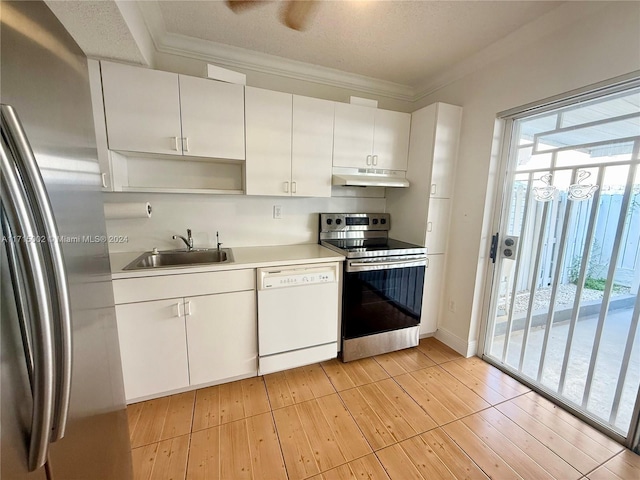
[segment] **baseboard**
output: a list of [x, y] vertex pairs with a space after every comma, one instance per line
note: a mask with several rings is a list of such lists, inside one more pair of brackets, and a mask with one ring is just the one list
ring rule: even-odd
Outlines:
[[474, 356], [477, 352], [477, 341], [475, 340], [470, 342], [461, 338], [449, 331], [441, 327], [439, 327], [434, 336], [437, 339], [457, 352], [466, 357]]
[[434, 332], [420, 333], [419, 337], [420, 339], [427, 338], [435, 336], [436, 332], [437, 331], [432, 331]]

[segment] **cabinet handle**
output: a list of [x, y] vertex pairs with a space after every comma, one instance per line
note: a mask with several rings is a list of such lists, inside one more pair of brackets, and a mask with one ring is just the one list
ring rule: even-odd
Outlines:
[[284, 191], [285, 193], [289, 193], [289, 182], [287, 181], [285, 182], [284, 183]]
[[292, 193], [297, 193], [297, 182], [292, 182], [291, 187], [292, 185]]
[[184, 137], [182, 138], [183, 150], [186, 152], [190, 151], [189, 150], [189, 137]]
[[185, 316], [191, 316], [192, 314], [191, 305], [191, 301], [187, 301], [185, 305], [186, 307]]
[[377, 166], [378, 162], [378, 155], [373, 155], [372, 159], [372, 164], [375, 166]]
[[432, 232], [432, 222], [427, 222], [427, 232]]
[[174, 143], [173, 150], [178, 151], [179, 151], [179, 147], [178, 140], [179, 137], [175, 136], [174, 137], [170, 137], [174, 140]]
[[366, 165], [369, 166], [371, 165], [372, 159], [372, 155], [367, 155], [366, 160]]
[[176, 310], [177, 312], [176, 316], [178, 317], [182, 317], [183, 316], [180, 308], [182, 304], [182, 302], [178, 302], [176, 305]]
[[102, 188], [108, 188], [107, 185], [106, 177], [106, 173], [101, 173]]
[[432, 184], [431, 187], [431, 195], [435, 195], [437, 190], [437, 186], [436, 184]]

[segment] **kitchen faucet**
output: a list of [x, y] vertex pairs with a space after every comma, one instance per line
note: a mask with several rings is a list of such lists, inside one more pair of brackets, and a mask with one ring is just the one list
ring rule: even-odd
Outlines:
[[217, 251], [220, 252], [220, 247], [222, 244], [223, 243], [219, 242], [219, 233], [220, 232], [216, 231], [216, 237]]
[[183, 236], [179, 235], [173, 235], [173, 237], [172, 237], [174, 240], [180, 238], [186, 244], [188, 252], [193, 250], [193, 241], [191, 229], [187, 229], [187, 239]]

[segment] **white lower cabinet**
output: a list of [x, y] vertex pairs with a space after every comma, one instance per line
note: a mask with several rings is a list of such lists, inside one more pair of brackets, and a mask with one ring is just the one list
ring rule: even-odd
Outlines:
[[229, 378], [253, 374], [257, 371], [256, 297], [254, 290], [230, 293], [185, 298], [186, 330], [189, 362], [190, 384], [195, 385], [209, 383]]
[[437, 330], [438, 326], [439, 311], [441, 306], [442, 289], [444, 282], [444, 254], [439, 254], [431, 255], [427, 255], [428, 261], [425, 277], [422, 308], [420, 333], [421, 335], [432, 334]]
[[160, 392], [171, 391], [189, 386], [189, 374], [184, 319], [178, 312], [182, 299], [171, 299], [120, 305], [116, 306], [117, 321], [126, 396], [127, 400], [150, 396]]
[[[230, 271], [114, 280], [114, 294], [126, 398], [129, 403], [203, 385], [220, 383], [257, 374], [257, 314], [254, 269]], [[176, 298], [164, 299], [170, 291]], [[190, 292], [201, 294], [187, 296]]]

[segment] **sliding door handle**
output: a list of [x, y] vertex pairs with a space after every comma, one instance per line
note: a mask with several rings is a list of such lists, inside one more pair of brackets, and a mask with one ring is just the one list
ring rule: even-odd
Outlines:
[[9, 223], [15, 227], [10, 230], [18, 237], [10, 238], [10, 242], [22, 238], [16, 245], [24, 262], [25, 290], [30, 302], [32, 314], [29, 318], [29, 325], [31, 334], [33, 363], [31, 385], [33, 402], [28, 460], [28, 470], [33, 471], [41, 467], [46, 463], [53, 421], [54, 399], [54, 359], [53, 316], [46, 274], [45, 256], [39, 243], [32, 240], [38, 238], [35, 220], [10, 147], [6, 142], [4, 124], [2, 124], [3, 135], [0, 136], [0, 175], [2, 186], [2, 203]]
[[72, 366], [72, 336], [71, 311], [67, 275], [54, 214], [37, 162], [15, 109], [8, 105], [0, 105], [0, 122], [13, 153], [13, 157], [33, 214], [38, 237], [45, 240], [40, 243], [44, 249], [45, 271], [50, 291], [55, 292], [51, 297], [54, 314], [54, 334], [56, 338], [56, 402], [52, 430], [52, 442], [64, 437], [70, 401]]

